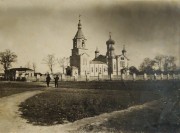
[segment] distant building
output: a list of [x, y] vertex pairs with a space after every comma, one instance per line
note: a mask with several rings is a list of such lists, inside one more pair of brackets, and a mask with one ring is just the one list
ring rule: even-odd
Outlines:
[[86, 46], [86, 42], [87, 40], [84, 35], [82, 31], [82, 26], [81, 21], [79, 18], [78, 29], [78, 30], [73, 40], [73, 46], [72, 53], [70, 57], [70, 61], [71, 73], [73, 76], [76, 74], [83, 76], [89, 74], [90, 76], [107, 75], [120, 75], [123, 73], [127, 73], [128, 68], [128, 64], [129, 60], [126, 55], [127, 52], [124, 45], [123, 47], [122, 54], [118, 55], [115, 54], [115, 47], [114, 49], [115, 41], [111, 38], [111, 34], [110, 33], [109, 38], [106, 42], [106, 44], [107, 50], [106, 55], [101, 55], [98, 49], [96, 49], [95, 54], [95, 58], [92, 60], [89, 59], [88, 50]]
[[8, 78], [10, 80], [19, 80], [26, 79], [28, 77], [34, 77], [34, 70], [27, 68], [11, 68], [13, 69], [8, 69], [6, 72], [6, 78]]

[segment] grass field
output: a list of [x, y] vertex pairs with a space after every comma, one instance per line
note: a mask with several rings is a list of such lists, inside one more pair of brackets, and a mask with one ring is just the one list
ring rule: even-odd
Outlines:
[[180, 89], [180, 83], [177, 81], [138, 81], [134, 82], [130, 81], [125, 82], [115, 81], [109, 82], [60, 82], [60, 88], [45, 92], [37, 95], [27, 100], [20, 105], [20, 111], [22, 111], [22, 117], [27, 119], [31, 123], [38, 125], [49, 125], [60, 124], [68, 122], [72, 122], [83, 118], [98, 115], [107, 112], [111, 112], [115, 110], [122, 110], [134, 105], [143, 104], [143, 103], [159, 99], [163, 97], [167, 97], [174, 90]]
[[0, 98], [2, 97], [9, 96], [13, 94], [22, 93], [20, 92], [31, 91], [41, 89], [43, 86], [44, 88], [44, 86], [37, 83], [33, 83], [21, 82], [0, 82]]

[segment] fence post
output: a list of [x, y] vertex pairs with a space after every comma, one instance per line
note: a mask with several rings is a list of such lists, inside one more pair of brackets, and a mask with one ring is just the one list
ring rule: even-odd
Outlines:
[[121, 78], [123, 81], [125, 77], [124, 73], [122, 73]]
[[172, 77], [174, 81], [175, 79], [175, 74], [173, 72]]
[[136, 79], [136, 75], [137, 74], [133, 73], [133, 81], [137, 80]]
[[163, 80], [163, 76], [164, 76], [162, 72], [161, 74], [161, 80]]
[[167, 75], [167, 80], [169, 80], [169, 72]]
[[157, 78], [157, 74], [155, 72], [154, 74], [154, 80], [158, 79]]
[[86, 74], [86, 83], [89, 79], [89, 76], [90, 75]]
[[143, 77], [145, 81], [146, 79], [147, 81], [147, 74], [145, 72]]

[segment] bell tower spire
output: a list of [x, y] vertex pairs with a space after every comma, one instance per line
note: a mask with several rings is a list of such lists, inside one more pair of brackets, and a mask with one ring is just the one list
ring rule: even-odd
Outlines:
[[72, 68], [76, 67], [74, 68], [78, 69], [78, 75], [84, 75], [89, 72], [89, 55], [87, 53], [86, 42], [87, 40], [84, 35], [82, 31], [81, 16], [80, 14], [78, 18], [79, 19], [78, 24], [77, 23], [78, 28], [76, 33], [73, 39], [73, 44], [72, 53], [70, 57], [70, 65]]
[[111, 40], [111, 32], [109, 32], [109, 37]]
[[81, 19], [81, 15], [79, 15], [79, 18], [78, 29], [81, 29], [82, 28]]
[[126, 51], [127, 52], [125, 48], [125, 45], [123, 45], [123, 47], [122, 54], [125, 55], [126, 55]]

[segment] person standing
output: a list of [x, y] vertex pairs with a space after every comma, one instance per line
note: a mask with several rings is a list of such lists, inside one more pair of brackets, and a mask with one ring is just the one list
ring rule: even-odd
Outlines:
[[49, 73], [46, 78], [47, 87], [49, 87], [49, 84], [51, 79]]
[[54, 77], [55, 81], [55, 87], [59, 88], [58, 87], [58, 82], [59, 78], [57, 74], [55, 78]]

